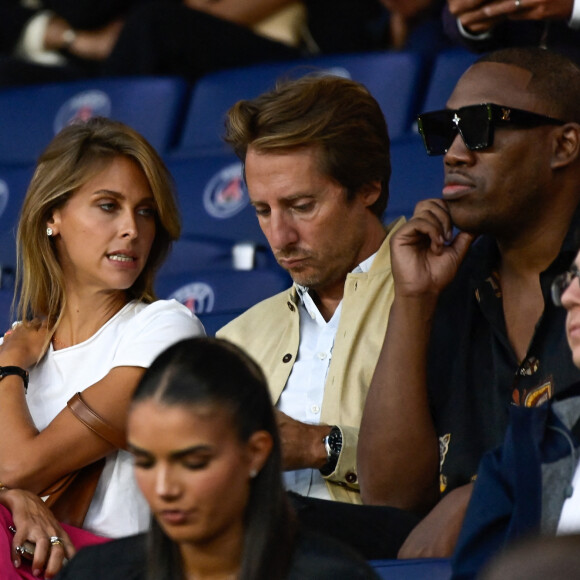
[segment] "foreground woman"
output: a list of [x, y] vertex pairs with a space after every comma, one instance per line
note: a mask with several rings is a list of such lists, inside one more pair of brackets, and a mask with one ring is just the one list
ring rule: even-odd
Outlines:
[[[144, 530], [148, 524], [148, 507], [137, 491], [130, 454], [124, 451], [127, 407], [131, 396], [146, 368], [163, 349], [182, 338], [203, 334], [202, 324], [183, 306], [174, 301], [156, 301], [153, 288], [154, 276], [180, 229], [170, 178], [161, 159], [144, 138], [125, 125], [106, 119], [95, 119], [67, 127], [55, 137], [41, 156], [23, 205], [18, 234], [18, 318], [23, 321], [5, 334], [0, 350], [0, 483], [10, 491], [0, 491], [0, 502], [13, 508], [17, 505], [15, 487], [45, 496], [56, 481], [105, 457], [88, 511], [73, 522], [101, 536], [118, 537]], [[24, 519], [14, 535], [12, 561], [18, 562], [26, 539], [40, 547], [32, 568], [40, 575], [49, 552], [52, 558], [44, 574], [54, 575], [63, 557], [72, 555], [70, 545], [57, 532], [48, 537]], [[66, 491], [59, 502], [66, 508], [73, 507]], [[30, 495], [23, 494], [19, 501], [34, 502]], [[42, 515], [43, 505], [29, 507]], [[86, 415], [100, 419], [85, 420]]]
[[135, 458], [135, 471], [138, 484], [152, 511], [152, 527], [148, 535], [139, 535], [82, 550], [61, 572], [58, 579], [147, 580], [207, 579], [266, 580], [286, 579], [303, 580], [377, 579], [372, 569], [343, 546], [323, 537], [299, 532], [282, 486], [280, 447], [271, 401], [262, 372], [241, 350], [225, 341], [199, 338], [183, 341], [169, 348], [149, 368], [133, 397], [128, 420], [129, 447]]

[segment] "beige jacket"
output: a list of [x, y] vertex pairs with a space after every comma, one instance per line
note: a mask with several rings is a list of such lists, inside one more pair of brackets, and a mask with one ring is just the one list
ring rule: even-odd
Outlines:
[[[359, 428], [366, 396], [385, 335], [389, 311], [394, 297], [394, 286], [391, 269], [389, 242], [392, 233], [404, 223], [404, 219], [399, 219], [388, 227], [387, 237], [381, 246], [368, 273], [348, 274], [345, 284], [341, 315], [334, 344], [332, 358], [328, 372], [321, 411], [321, 423], [340, 426], [343, 434], [343, 448], [335, 471], [325, 478], [331, 496], [334, 500], [352, 503], [361, 503], [359, 490], [356, 457]], [[261, 365], [269, 382], [273, 403], [277, 402], [285, 386], [298, 352], [299, 342], [299, 298], [293, 286], [289, 291], [285, 291], [256, 305], [218, 331], [217, 336], [232, 341], [244, 349]]]

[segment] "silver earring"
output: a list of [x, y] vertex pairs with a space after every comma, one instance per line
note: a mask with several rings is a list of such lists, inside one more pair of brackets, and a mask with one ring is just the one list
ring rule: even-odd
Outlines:
[[249, 474], [252, 479], [256, 477], [258, 473], [258, 470], [254, 469], [252, 469]]
[[51, 227], [47, 227], [46, 232], [47, 236], [49, 237], [53, 235], [53, 231]]

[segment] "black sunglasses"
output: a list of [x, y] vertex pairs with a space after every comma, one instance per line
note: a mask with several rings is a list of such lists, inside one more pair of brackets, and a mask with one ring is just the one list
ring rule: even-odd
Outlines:
[[555, 277], [555, 278], [551, 286], [551, 295], [553, 303], [557, 306], [562, 306], [562, 296], [576, 277], [580, 280], [580, 271], [576, 265], [573, 263], [569, 270]]
[[423, 140], [428, 155], [442, 155], [447, 152], [459, 132], [468, 150], [480, 150], [493, 146], [494, 126], [515, 125], [522, 127], [535, 127], [543, 125], [562, 125], [566, 122], [551, 117], [523, 110], [491, 103], [484, 103], [462, 107], [458, 109], [448, 109], [425, 113], [418, 116], [418, 128]]

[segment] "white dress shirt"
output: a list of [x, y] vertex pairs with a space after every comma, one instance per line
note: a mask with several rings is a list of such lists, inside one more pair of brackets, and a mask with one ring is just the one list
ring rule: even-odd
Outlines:
[[[297, 357], [286, 385], [279, 399], [277, 406], [281, 411], [296, 420], [311, 424], [319, 424], [326, 379], [332, 356], [333, 347], [342, 309], [341, 301], [330, 320], [325, 321], [309, 293], [308, 288], [295, 284], [300, 300], [299, 308], [300, 318], [300, 343]], [[304, 469], [284, 472], [284, 482], [287, 489], [302, 495], [324, 499], [331, 499], [323, 477], [317, 469]], [[376, 254], [373, 254], [354, 269], [353, 273], [368, 272]]]

